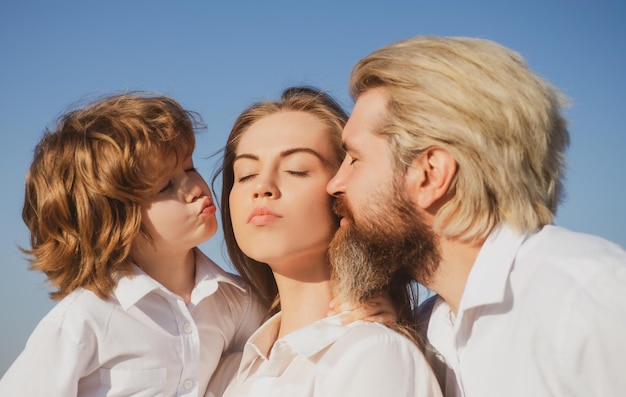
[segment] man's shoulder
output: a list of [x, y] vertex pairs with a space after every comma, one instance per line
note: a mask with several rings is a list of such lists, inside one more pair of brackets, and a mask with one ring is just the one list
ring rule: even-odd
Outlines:
[[626, 250], [617, 244], [599, 236], [577, 232], [557, 226], [548, 225], [538, 232], [530, 236], [521, 248], [516, 259], [518, 272], [530, 271], [537, 276], [545, 279], [550, 277], [561, 278], [565, 277], [576, 284], [585, 283], [598, 275], [605, 273], [609, 274], [617, 270], [622, 273], [626, 267]]
[[626, 253], [622, 247], [616, 243], [597, 235], [582, 233], [558, 226], [550, 225], [546, 225], [539, 231], [528, 238], [528, 245], [534, 247], [533, 251], [540, 254], [544, 253], [557, 253], [563, 257], [596, 257], [603, 254], [613, 255], [622, 260], [626, 260]]

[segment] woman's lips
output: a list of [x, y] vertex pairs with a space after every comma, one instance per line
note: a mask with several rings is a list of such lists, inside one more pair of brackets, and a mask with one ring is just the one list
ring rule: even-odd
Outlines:
[[283, 217], [266, 207], [256, 207], [250, 214], [247, 219], [247, 223], [256, 226], [262, 226], [270, 224]]

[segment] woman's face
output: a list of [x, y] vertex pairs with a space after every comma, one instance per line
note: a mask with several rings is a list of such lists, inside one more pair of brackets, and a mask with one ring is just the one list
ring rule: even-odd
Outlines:
[[[244, 253], [255, 260], [269, 264], [276, 273], [283, 262], [289, 264], [298, 259], [305, 267], [307, 262], [311, 264], [325, 263], [327, 247], [337, 228], [337, 219], [333, 213], [331, 198], [326, 191], [326, 186], [340, 165], [332, 148], [327, 127], [313, 115], [305, 112], [288, 111], [272, 114], [257, 121], [243, 134], [237, 147], [234, 165], [234, 182], [229, 199], [233, 229], [238, 244]], [[298, 271], [301, 267], [288, 266], [285, 271]]]

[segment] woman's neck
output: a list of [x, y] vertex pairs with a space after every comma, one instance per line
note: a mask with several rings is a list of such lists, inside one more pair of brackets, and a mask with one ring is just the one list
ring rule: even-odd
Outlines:
[[[313, 266], [305, 266], [305, 272], [298, 274], [292, 273], [287, 275], [274, 271], [274, 275], [279, 292], [282, 316], [280, 329], [277, 337], [278, 339], [292, 332], [327, 316], [329, 303], [333, 296], [330, 281], [330, 268], [325, 258], [318, 261], [320, 263]], [[294, 263], [289, 268], [297, 268], [300, 264]]]

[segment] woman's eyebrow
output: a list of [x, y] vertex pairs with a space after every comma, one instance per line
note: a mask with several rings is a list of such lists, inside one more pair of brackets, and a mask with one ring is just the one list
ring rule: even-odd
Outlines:
[[326, 158], [321, 154], [313, 149], [304, 147], [302, 148], [295, 148], [286, 150], [280, 153], [282, 159], [289, 156], [300, 153], [307, 153], [312, 155], [318, 158], [322, 164], [326, 167], [332, 167], [333, 165], [332, 160]]
[[292, 148], [294, 149], [289, 149], [284, 151], [279, 154], [283, 158], [292, 155], [300, 153], [308, 153], [313, 155], [317, 157], [324, 162], [324, 158], [316, 151], [312, 149], [308, 148]]
[[234, 162], [240, 159], [244, 159], [259, 160], [259, 157], [257, 156], [256, 155], [243, 153], [236, 156], [233, 161]]
[[[310, 148], [302, 147], [298, 147], [296, 148], [288, 149], [283, 151], [279, 154], [281, 158], [285, 158], [299, 153], [307, 153], [312, 155], [316, 157], [325, 164], [327, 161], [321, 154], [314, 150]], [[246, 159], [258, 161], [260, 158], [256, 155], [248, 153], [243, 153], [236, 156], [233, 162], [242, 159]]]

